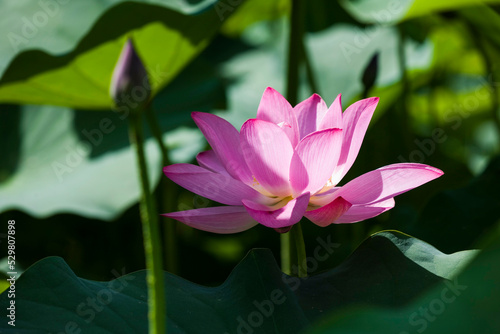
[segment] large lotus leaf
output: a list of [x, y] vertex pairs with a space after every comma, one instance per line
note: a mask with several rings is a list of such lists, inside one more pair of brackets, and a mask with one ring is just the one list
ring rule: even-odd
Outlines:
[[498, 310], [500, 306], [500, 268], [497, 263], [500, 255], [500, 228], [492, 233], [489, 244], [465, 269], [451, 280], [437, 285], [422, 296], [400, 309], [384, 309], [378, 308], [348, 309], [322, 320], [315, 329], [307, 332], [316, 334], [323, 333], [333, 334], [342, 333], [365, 333], [375, 334], [398, 333], [402, 334], [419, 333], [439, 334], [444, 333], [500, 333], [500, 322], [498, 318]]
[[456, 10], [467, 7], [484, 4], [492, 4], [499, 3], [499, 0], [460, 0], [456, 1], [440, 0], [387, 0], [381, 1], [359, 0], [342, 0], [341, 3], [348, 12], [361, 22], [368, 23], [391, 24], [414, 18], [431, 14], [442, 11]]
[[[57, 213], [72, 213], [84, 216], [108, 220], [114, 218], [138, 200], [139, 188], [135, 157], [129, 143], [127, 114], [123, 112], [78, 110], [74, 111], [66, 108], [27, 106], [20, 107], [4, 106], [1, 116], [4, 121], [0, 123], [1, 134], [0, 147], [3, 157], [0, 163], [0, 212], [12, 209], [22, 210], [36, 217], [43, 217]], [[169, 149], [171, 162], [189, 162], [206, 145], [199, 131], [184, 126], [191, 123], [190, 112], [194, 110], [207, 112], [224, 104], [225, 98], [223, 83], [215, 75], [214, 70], [199, 56], [167, 87], [161, 91], [153, 101], [152, 105], [164, 134], [164, 139]], [[147, 149], [152, 186], [156, 185], [162, 173], [159, 154], [155, 143], [148, 140]]]
[[[99, 148], [102, 142], [107, 142], [104, 129], [112, 135], [125, 121], [118, 122], [119, 118], [114, 119], [103, 117], [105, 128], [84, 128], [92, 139], [80, 140], [78, 131], [72, 130], [76, 112], [67, 108], [44, 106], [24, 106], [22, 110], [20, 122], [11, 124], [12, 127], [20, 126], [21, 142], [18, 164], [13, 175], [0, 184], [0, 210], [19, 209], [38, 217], [44, 217], [59, 212], [74, 212], [84, 216], [111, 219], [139, 198], [139, 187], [134, 153], [132, 149], [126, 148], [93, 159], [89, 158], [93, 147]], [[154, 185], [158, 182], [159, 174], [157, 170], [161, 169], [159, 151], [153, 141], [148, 141], [146, 148], [149, 170]], [[9, 138], [7, 142], [13, 142], [19, 138]]]
[[[20, 121], [11, 126], [20, 126], [22, 138], [19, 150], [18, 164], [9, 172], [14, 173], [0, 184], [0, 211], [18, 209], [37, 217], [43, 217], [62, 212], [70, 212], [85, 216], [108, 220], [114, 218], [139, 199], [139, 188], [134, 151], [127, 144], [127, 121], [121, 120], [119, 116], [110, 112], [97, 121], [96, 127], [74, 127], [75, 118], [81, 117], [71, 109], [46, 106], [24, 106], [22, 110]], [[188, 161], [203, 148], [204, 144], [200, 134], [194, 130], [181, 129], [171, 132], [166, 132], [164, 139], [174, 149], [171, 153], [174, 161]], [[156, 143], [151, 139], [146, 142], [146, 153], [152, 188], [157, 183], [161, 173], [161, 158]], [[119, 143], [124, 143], [124, 147], [103, 151], [107, 145], [117, 145], [113, 138], [122, 135]], [[6, 142], [15, 142], [12, 137]]]
[[153, 93], [157, 92], [168, 83], [207, 45], [222, 23], [229, 15], [223, 16], [220, 11], [220, 3], [216, 3], [196, 15], [187, 15], [162, 6], [139, 3], [127, 2], [113, 7], [100, 17], [92, 28], [72, 51], [63, 55], [54, 56], [41, 51], [26, 51], [17, 55], [6, 70], [0, 82], [0, 102], [15, 103], [50, 104], [89, 109], [110, 109], [113, 104], [108, 92], [112, 72], [126, 38], [132, 37], [149, 74]]
[[[0, 28], [4, 33], [4, 43], [0, 43], [0, 78], [10, 61], [19, 53], [31, 49], [39, 49], [51, 54], [61, 54], [70, 52], [105, 11], [116, 5], [125, 2], [124, 0], [87, 0], [83, 2], [77, 1], [57, 0], [25, 1], [8, 0], [0, 2]], [[184, 14], [193, 14], [214, 3], [216, 0], [198, 0], [194, 1], [176, 0], [143, 0], [142, 3], [153, 4], [174, 10]], [[126, 24], [122, 28], [127, 29]]]
[[[316, 276], [302, 279], [290, 277], [281, 273], [271, 253], [265, 250], [252, 250], [234, 270], [226, 281], [218, 287], [205, 287], [194, 284], [168, 273], [164, 277], [166, 288], [168, 323], [169, 333], [297, 333], [328, 311], [343, 309], [350, 305], [372, 305], [397, 307], [407, 303], [431, 287], [452, 277], [476, 255], [474, 251], [446, 255], [421, 241], [394, 231], [389, 231], [374, 235], [368, 239], [339, 267]], [[145, 271], [134, 272], [109, 282], [95, 282], [77, 277], [62, 259], [53, 257], [40, 261], [27, 270], [16, 283], [16, 327], [10, 327], [6, 321], [0, 322], [0, 329], [5, 333], [27, 333], [34, 330], [53, 332], [59, 332], [69, 328], [95, 333], [146, 333], [147, 313]], [[329, 237], [317, 240], [319, 249], [308, 260], [309, 266], [334, 254], [336, 244], [331, 243]], [[0, 307], [6, 309], [10, 300], [5, 291], [0, 297]]]

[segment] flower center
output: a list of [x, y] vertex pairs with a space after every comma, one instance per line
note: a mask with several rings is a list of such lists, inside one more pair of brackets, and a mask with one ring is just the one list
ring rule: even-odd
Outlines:
[[251, 185], [254, 189], [262, 194], [267, 197], [271, 199], [271, 204], [267, 203], [266, 204], [271, 208], [269, 209], [275, 210], [279, 209], [283, 207], [290, 202], [293, 198], [293, 196], [291, 195], [284, 197], [280, 197], [272, 194], [262, 187], [254, 175], [252, 175], [253, 180]]

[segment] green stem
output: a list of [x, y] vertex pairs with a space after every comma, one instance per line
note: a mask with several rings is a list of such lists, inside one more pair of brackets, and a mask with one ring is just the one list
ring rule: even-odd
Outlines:
[[149, 333], [152, 334], [166, 333], [166, 309], [165, 300], [161, 245], [159, 235], [158, 214], [156, 211], [156, 206], [151, 194], [144, 149], [144, 140], [141, 114], [133, 113], [130, 117], [129, 128], [130, 132], [130, 141], [136, 152], [140, 182], [142, 193], [140, 203], [140, 209], [143, 231], [144, 247], [145, 251], [147, 274], [148, 304]]
[[[177, 251], [176, 226], [176, 220], [166, 217], [164, 217], [165, 223], [163, 226], [163, 235], [165, 250], [165, 262], [166, 270], [177, 275], [178, 272]], [[176, 187], [174, 183], [166, 177], [162, 177], [160, 186], [161, 196], [161, 206], [162, 212], [172, 212], [176, 210]], [[162, 132], [156, 116], [151, 108], [147, 108], [146, 113], [148, 124], [159, 147], [162, 155], [162, 165], [167, 166], [171, 164], [168, 156], [168, 150], [163, 141]]]
[[[290, 29], [288, 55], [287, 82], [287, 90], [286, 94], [288, 100], [291, 105], [296, 105], [298, 101], [299, 69], [299, 65], [301, 58], [306, 58], [305, 48], [303, 44], [303, 0], [292, 0], [292, 9], [290, 21]], [[307, 270], [305, 264], [305, 249], [301, 226], [299, 222], [287, 233], [281, 234], [281, 260], [283, 273], [294, 274], [291, 269], [297, 265], [298, 271], [298, 276], [303, 277], [307, 276]]]
[[308, 53], [303, 39], [300, 40], [301, 48], [301, 53], [305, 64], [306, 72], [307, 79], [310, 87], [313, 93], [319, 93], [319, 92], [314, 73], [311, 63], [310, 58]]
[[280, 251], [281, 257], [281, 268], [284, 273], [288, 275], [292, 275], [292, 261], [293, 255], [291, 249], [291, 239], [289, 231], [288, 233], [284, 233], [280, 234], [280, 241], [281, 247]]
[[288, 56], [287, 83], [287, 99], [292, 106], [296, 105], [298, 101], [299, 66], [301, 51], [301, 46], [303, 35], [303, 23], [302, 16], [303, 12], [302, 7], [302, 0], [292, 0], [292, 10], [291, 14]]
[[301, 224], [300, 222], [293, 226], [289, 233], [293, 239], [295, 244], [295, 248], [297, 261], [296, 262], [298, 266], [298, 274], [297, 272], [298, 277], [307, 277], [306, 251]]

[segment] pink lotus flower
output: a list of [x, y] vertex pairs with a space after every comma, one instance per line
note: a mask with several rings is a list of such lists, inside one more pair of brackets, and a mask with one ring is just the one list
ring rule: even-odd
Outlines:
[[213, 149], [199, 154], [197, 160], [200, 166], [188, 164], [177, 164], [164, 167], [165, 175], [181, 186], [199, 195], [227, 205], [218, 207], [203, 208], [164, 214], [195, 228], [216, 233], [234, 233], [246, 230], [259, 223], [282, 232], [286, 231], [304, 216], [319, 226], [326, 226], [330, 224], [353, 223], [374, 217], [394, 207], [394, 197], [440, 176], [444, 173], [436, 168], [418, 163], [400, 163], [386, 166], [359, 176], [341, 187], [337, 185], [355, 161], [370, 120], [378, 102], [379, 98], [369, 98], [356, 102], [342, 112], [340, 94], [329, 108], [319, 95], [315, 94], [295, 107], [291, 106], [285, 98], [272, 88], [266, 88], [258, 108], [257, 118], [246, 121], [239, 132], [229, 123], [220, 117], [207, 113], [193, 112], [192, 117]]

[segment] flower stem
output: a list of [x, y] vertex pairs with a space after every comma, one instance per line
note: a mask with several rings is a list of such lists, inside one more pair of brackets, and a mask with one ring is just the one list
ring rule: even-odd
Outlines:
[[280, 241], [281, 249], [280, 247], [281, 261], [281, 271], [288, 275], [292, 275], [292, 264], [290, 250], [290, 233], [284, 233], [280, 234]]
[[[287, 99], [292, 106], [296, 105], [298, 101], [299, 67], [301, 59], [307, 57], [303, 43], [303, 0], [292, 0], [292, 9], [290, 21], [290, 30], [288, 50], [287, 85]], [[298, 276], [303, 277], [307, 276], [305, 264], [305, 249], [301, 226], [299, 221], [288, 233], [281, 234], [281, 255], [282, 271], [290, 275], [294, 274], [291, 269], [296, 266], [298, 269]]]
[[299, 68], [300, 57], [303, 51], [301, 46], [303, 35], [303, 20], [302, 16], [303, 12], [302, 0], [292, 0], [292, 6], [290, 22], [290, 30], [288, 50], [287, 86], [287, 99], [292, 106], [296, 105], [298, 101]]
[[[178, 272], [177, 251], [176, 226], [176, 220], [166, 217], [163, 232], [163, 237], [165, 249], [165, 262], [166, 270], [177, 275]], [[149, 126], [162, 154], [162, 165], [167, 166], [171, 164], [168, 156], [168, 150], [163, 141], [161, 128], [160, 127], [156, 116], [152, 108], [150, 106], [146, 111], [146, 116]], [[174, 183], [164, 176], [161, 180], [160, 192], [161, 190], [161, 204], [160, 206], [163, 212], [170, 212], [175, 211], [176, 201], [176, 188]]]
[[165, 300], [161, 245], [159, 235], [158, 216], [155, 203], [151, 195], [149, 187], [149, 180], [144, 150], [144, 140], [141, 114], [134, 113], [130, 115], [129, 128], [130, 141], [135, 150], [137, 159], [140, 183], [142, 192], [140, 203], [140, 211], [142, 224], [147, 273], [148, 305], [149, 333], [153, 334], [166, 333], [166, 309]]
[[310, 87], [313, 93], [319, 93], [319, 89], [317, 85], [315, 75], [312, 66], [311, 62], [303, 37], [300, 41], [301, 52], [305, 66], [307, 79]]
[[300, 222], [295, 224], [290, 231], [291, 237], [294, 239], [297, 263], [298, 267], [298, 274], [297, 272], [298, 277], [307, 277], [306, 251], [301, 224]]
[[284, 273], [288, 275], [292, 275], [292, 261], [293, 253], [291, 250], [291, 237], [289, 232], [285, 233], [280, 234], [280, 241], [281, 249], [280, 247], [281, 261], [281, 268]]

